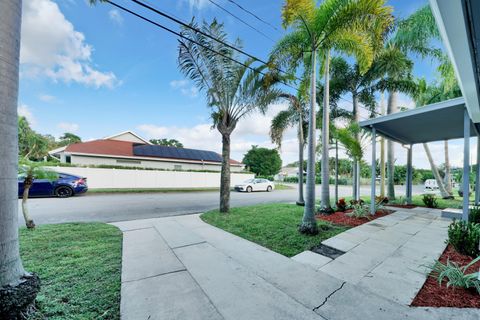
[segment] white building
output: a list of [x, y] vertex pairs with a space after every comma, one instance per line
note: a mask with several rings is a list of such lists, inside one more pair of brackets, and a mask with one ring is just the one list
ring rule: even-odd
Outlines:
[[[49, 154], [64, 163], [69, 163], [82, 166], [95, 165], [105, 165], [138, 167], [164, 169], [169, 170], [203, 170], [220, 171], [222, 158], [220, 154], [210, 151], [154, 145], [147, 140], [130, 131], [127, 131], [102, 139], [73, 144], [50, 151]], [[231, 172], [239, 172], [244, 170], [244, 165], [238, 161], [230, 160], [231, 168]]]

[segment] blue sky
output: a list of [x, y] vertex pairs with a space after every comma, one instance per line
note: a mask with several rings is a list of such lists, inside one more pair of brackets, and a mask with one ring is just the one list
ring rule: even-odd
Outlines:
[[[210, 130], [209, 112], [202, 94], [179, 71], [176, 64], [177, 50], [177, 41], [174, 36], [106, 4], [91, 7], [83, 0], [24, 0], [19, 108], [20, 113], [28, 116], [35, 130], [57, 136], [66, 131], [74, 132], [85, 140], [99, 138], [127, 130], [132, 130], [147, 138], [178, 138], [188, 147], [220, 151], [220, 138], [216, 130]], [[285, 32], [280, 25], [280, 10], [283, 0], [267, 1], [235, 0], [240, 4], [275, 26], [277, 30], [259, 21], [240, 10], [228, 0], [211, 0], [223, 6], [266, 34], [268, 38], [253, 30], [211, 4], [209, 0], [149, 0], [157, 7], [187, 22], [194, 16], [199, 20], [216, 18], [224, 23], [231, 40], [237, 37], [241, 38], [246, 51], [265, 59], [274, 44]], [[266, 116], [255, 114], [240, 123], [233, 138], [232, 150], [233, 158], [240, 159], [252, 144], [273, 147], [268, 140], [268, 124], [272, 116], [285, 106], [280, 104], [272, 107]], [[396, 17], [406, 17], [428, 1], [388, 1], [394, 8]], [[297, 148], [293, 129], [286, 137], [282, 153], [284, 164], [296, 160]], [[434, 67], [428, 62], [418, 61], [415, 66], [416, 75], [433, 79]], [[116, 0], [120, 4], [125, 5], [143, 13], [147, 12], [127, 0]], [[176, 25], [147, 13], [148, 16], [176, 30]], [[416, 166], [425, 167], [425, 155], [418, 155]], [[411, 107], [411, 102], [404, 96], [400, 103]]]

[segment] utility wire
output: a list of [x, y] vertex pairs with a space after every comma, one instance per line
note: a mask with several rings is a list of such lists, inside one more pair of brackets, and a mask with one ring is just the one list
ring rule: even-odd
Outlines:
[[[246, 64], [213, 49], [185, 36], [184, 35], [165, 26], [152, 20], [141, 15], [127, 8], [120, 5], [109, 0], [104, 0], [108, 3], [112, 5], [121, 10], [131, 14], [162, 29], [179, 37], [186, 40], [196, 44], [200, 46], [205, 49], [210, 51], [245, 67], [266, 77], [265, 73]], [[297, 90], [299, 89], [283, 81], [278, 81], [281, 83], [293, 89]], [[136, 0], [131, 1], [137, 2]]]
[[219, 4], [212, 0], [208, 0], [209, 2], [220, 9], [233, 17], [237, 20], [241, 22], [245, 25], [254, 30], [261, 35], [275, 43], [276, 41], [274, 40], [270, 37], [257, 28], [253, 26], [236, 15]]
[[[199, 43], [165, 26], [124, 7], [109, 0], [105, 1], [116, 7], [141, 19], [154, 25], [160, 28], [181, 38], [194, 43], [221, 56], [241, 65], [255, 72], [257, 72], [265, 76], [266, 74], [246, 64]], [[251, 58], [260, 62], [265, 65], [269, 65], [267, 62], [244, 51], [230, 44], [216, 38], [168, 14], [137, 0], [130, 0], [133, 2], [181, 25], [205, 36], [226, 46]], [[291, 85], [284, 81], [278, 81], [286, 86], [298, 91], [298, 88]], [[280, 72], [288, 75], [288, 73], [278, 68], [274, 68]], [[352, 104], [353, 102], [340, 96], [341, 99]], [[372, 111], [363, 106], [359, 105], [361, 107], [370, 112]], [[302, 79], [296, 77], [297, 81]], [[373, 112], [377, 114], [379, 113]]]
[[279, 31], [278, 28], [273, 25], [267, 21], [266, 21], [251, 11], [247, 9], [246, 9], [235, 1], [233, 0], [227, 0], [231, 3], [235, 5], [243, 11], [249, 14], [254, 17], [258, 20], [269, 26], [274, 29], [274, 30]]

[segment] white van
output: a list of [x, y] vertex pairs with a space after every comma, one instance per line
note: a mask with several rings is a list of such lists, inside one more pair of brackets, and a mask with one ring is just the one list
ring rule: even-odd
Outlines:
[[427, 179], [425, 182], [424, 186], [426, 190], [435, 190], [439, 189], [437, 182], [435, 179]]

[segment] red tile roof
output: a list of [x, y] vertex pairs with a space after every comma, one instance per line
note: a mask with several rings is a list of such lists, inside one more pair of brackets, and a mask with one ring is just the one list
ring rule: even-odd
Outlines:
[[[133, 153], [133, 142], [113, 140], [94, 140], [91, 141], [73, 144], [67, 146], [64, 152], [92, 154], [103, 155], [119, 156], [136, 157]], [[239, 165], [242, 163], [232, 159], [231, 158], [230, 163], [235, 165]]]

